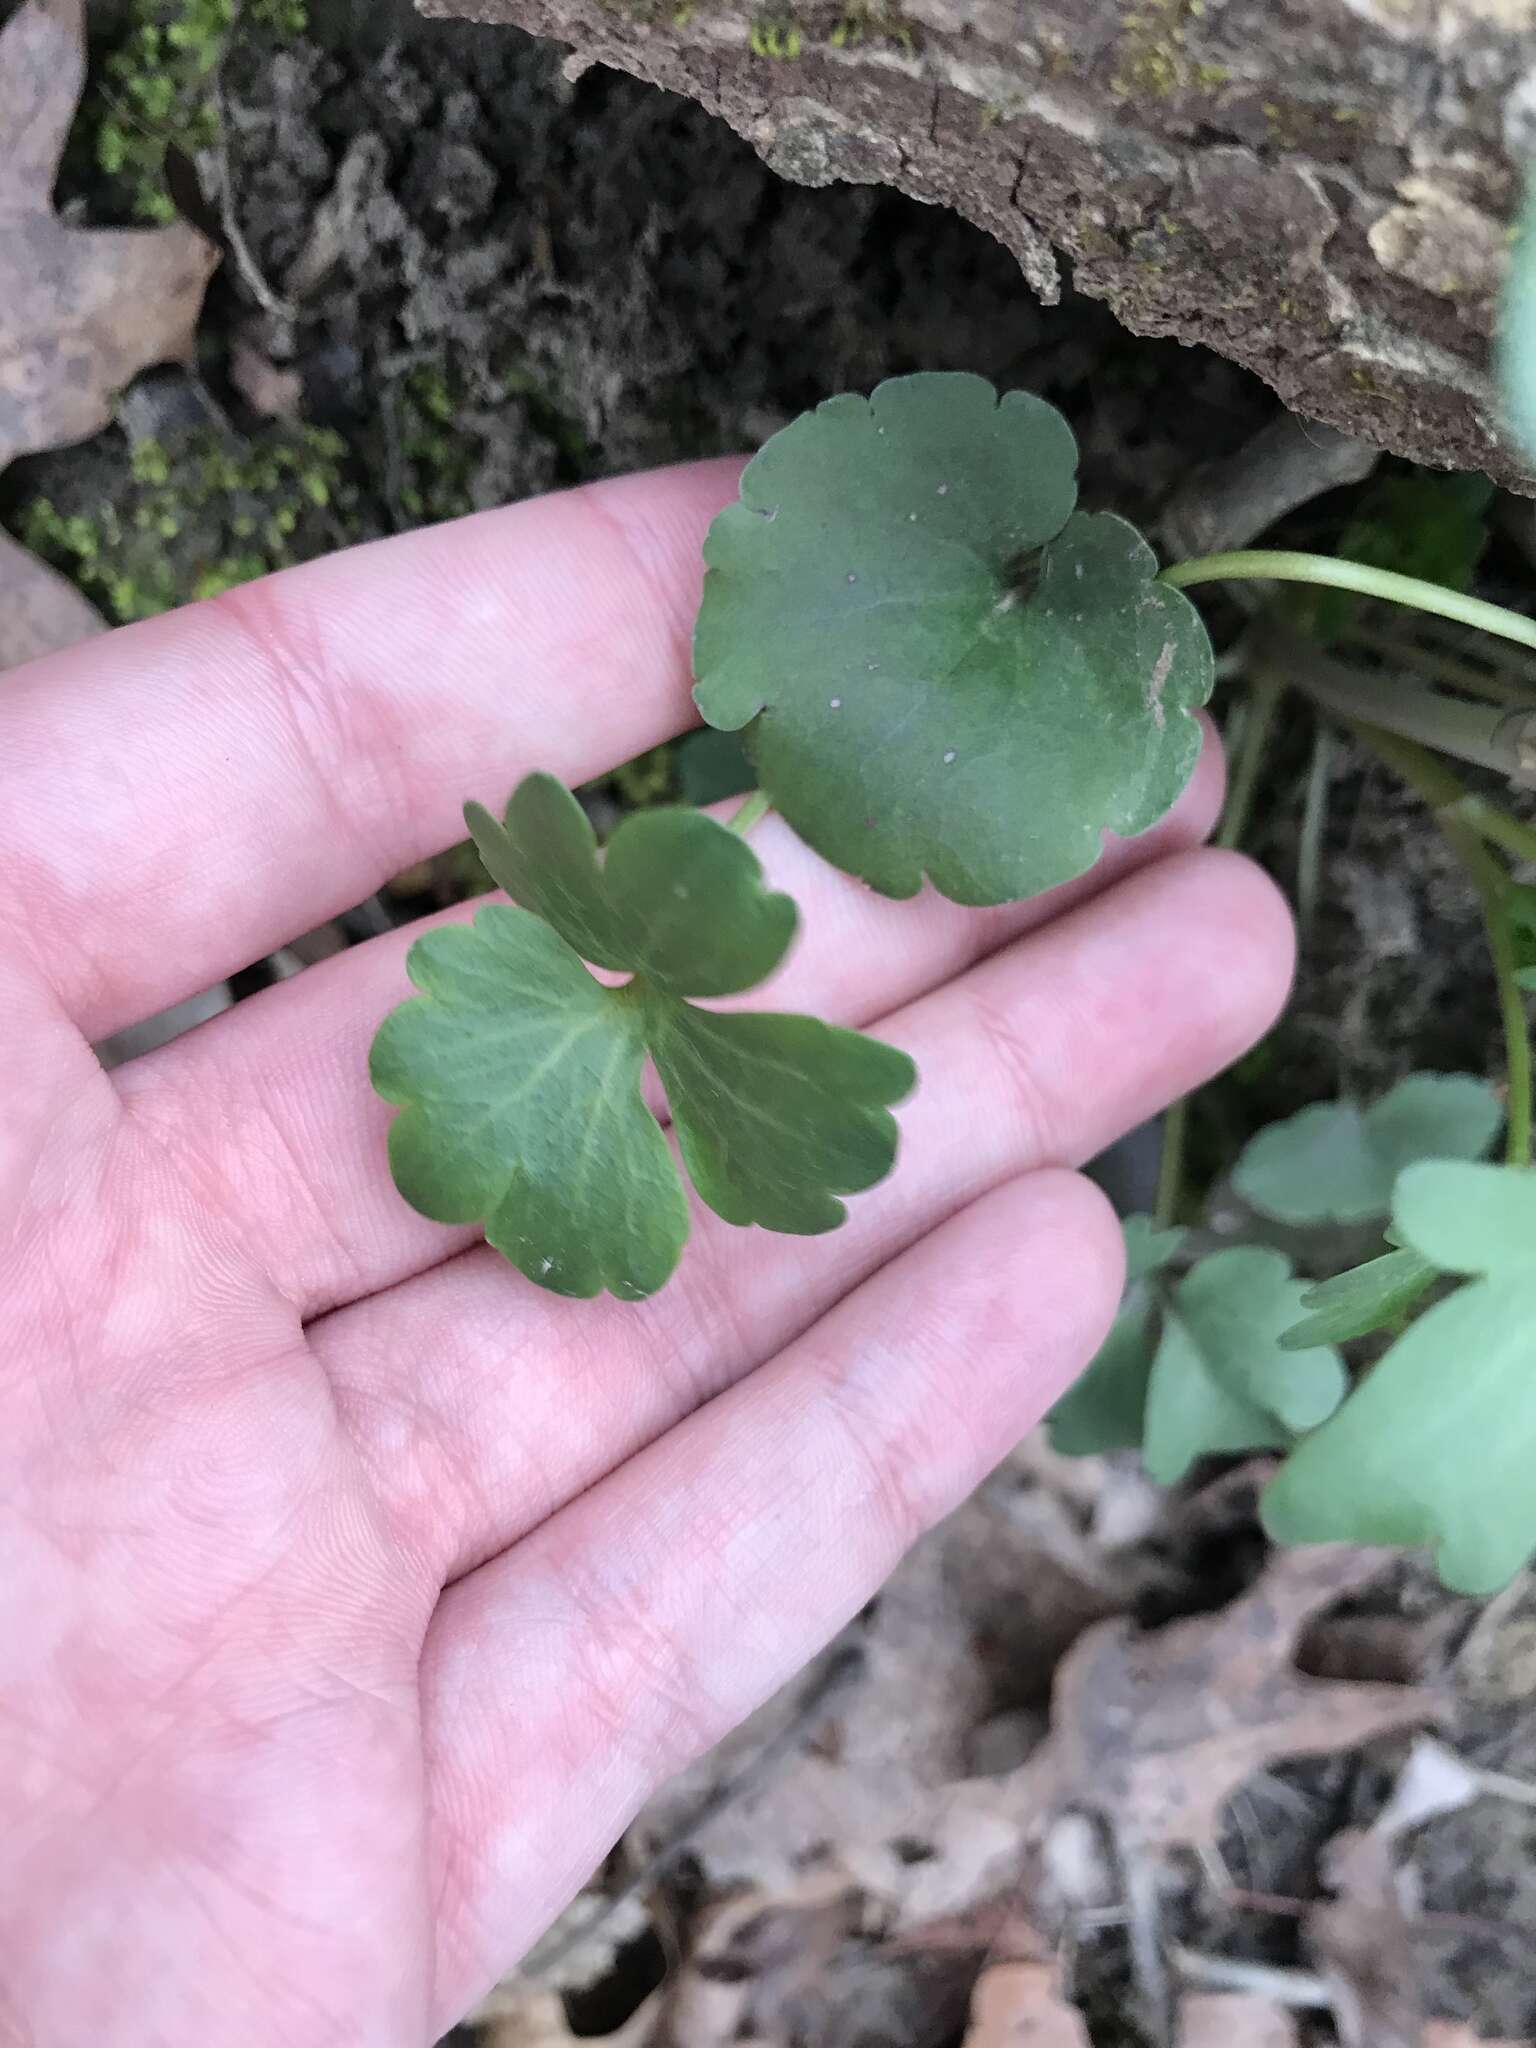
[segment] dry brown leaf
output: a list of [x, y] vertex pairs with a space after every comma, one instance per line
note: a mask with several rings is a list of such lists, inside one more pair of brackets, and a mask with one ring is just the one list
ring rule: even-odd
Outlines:
[[1250, 1591], [1218, 1613], [1195, 1616], [1147, 1634], [1118, 1619], [1088, 1630], [1061, 1663], [1053, 1693], [1050, 1763], [1054, 1807], [1098, 1810], [1127, 1844], [1153, 1851], [1188, 1846], [1214, 1855], [1222, 1808], [1249, 1775], [1283, 1757], [1340, 1753], [1390, 1731], [1435, 1721], [1443, 1710], [1435, 1694], [1411, 1686], [1315, 1679], [1297, 1670], [1293, 1653], [1306, 1625], [1318, 1612], [1374, 1577], [1391, 1552], [1345, 1545], [1277, 1552]]
[[1249, 1993], [1215, 1993], [1186, 1997], [1180, 2008], [1175, 2048], [1296, 2048], [1298, 2037], [1295, 2015], [1270, 1999]]
[[836, 1872], [809, 1873], [793, 1890], [776, 1896], [751, 1890], [705, 1908], [691, 1951], [667, 1989], [665, 2011], [669, 2038], [690, 2048], [721, 2048], [740, 2039], [780, 2039], [796, 2031], [786, 2023], [805, 1992], [815, 1987], [839, 1952], [860, 1934], [862, 1897]]
[[577, 2041], [598, 2038], [606, 2048], [648, 2048], [661, 2011], [661, 1992], [652, 1993], [613, 2033], [600, 2037], [578, 2036], [572, 2031], [562, 1999], [554, 1992], [529, 1986], [521, 2000], [506, 2005], [482, 2025], [478, 2038], [479, 2048], [577, 2048]]
[[0, 531], [0, 674], [38, 656], [67, 647], [106, 629], [106, 623], [86, 598], [64, 578]]
[[563, 2003], [558, 1994], [529, 1985], [515, 2001], [504, 2003], [484, 2025], [480, 2036], [482, 2048], [569, 2048], [573, 2040]]
[[1421, 2048], [1536, 2048], [1536, 2044], [1528, 2040], [1494, 2040], [1479, 2036], [1464, 2022], [1433, 2020], [1426, 2024], [1422, 2037]]
[[973, 1988], [963, 2048], [1090, 2048], [1091, 2038], [1081, 2011], [1062, 1995], [1059, 1968], [1046, 1943], [1033, 1925], [1016, 1914], [999, 1935], [993, 1959], [984, 1967]]
[[0, 33], [0, 389], [0, 468], [17, 456], [82, 440], [109, 424], [115, 394], [138, 370], [158, 362], [189, 359], [201, 301], [218, 252], [184, 222], [153, 229], [85, 229], [66, 226], [52, 208], [52, 186], [84, 80], [83, 0], [26, 0]]
[[1405, 1904], [1389, 1835], [1350, 1829], [1334, 1837], [1325, 1851], [1320, 1875], [1335, 1896], [1312, 1907], [1305, 1920], [1306, 1938], [1331, 1994], [1335, 2024], [1344, 2048], [1420, 2048], [1424, 2019], [1421, 1979], [1412, 1922]]

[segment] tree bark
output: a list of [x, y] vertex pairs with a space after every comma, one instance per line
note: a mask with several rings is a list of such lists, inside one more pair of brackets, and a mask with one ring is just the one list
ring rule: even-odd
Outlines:
[[1536, 0], [700, 0], [419, 0], [425, 12], [515, 24], [572, 46], [571, 71], [606, 63], [695, 99], [749, 140], [776, 172], [799, 183], [878, 182], [956, 210], [1007, 245], [1042, 299], [1055, 300], [1064, 258], [1077, 288], [1107, 301], [1131, 330], [1204, 344], [1257, 372], [1297, 411], [1426, 463], [1483, 469], [1519, 489], [1536, 490], [1529, 464], [1500, 430], [1489, 359], [1495, 309], [1527, 155], [1536, 150]]

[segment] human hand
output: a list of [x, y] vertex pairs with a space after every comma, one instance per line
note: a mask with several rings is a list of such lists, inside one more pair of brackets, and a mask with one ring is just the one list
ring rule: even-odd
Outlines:
[[353, 948], [107, 1076], [89, 1042], [221, 979], [458, 836], [462, 797], [499, 801], [534, 766], [577, 783], [685, 725], [700, 543], [736, 472], [715, 463], [530, 503], [329, 559], [0, 678], [0, 1021], [7, 1055], [0, 1152], [0, 2039], [39, 2048], [420, 2047], [453, 2022], [563, 1907], [653, 1787], [746, 1715], [868, 1600], [915, 1535], [954, 1507], [1086, 1363], [1113, 1314], [1122, 1266], [1113, 1215], [1072, 1166], [1236, 1056], [1274, 1016], [1291, 964], [1287, 915], [1266, 879], [1235, 856], [1195, 850], [1220, 800], [1214, 745], [1175, 814], [1064, 891], [999, 911], [888, 902], [827, 868], [771, 819], [752, 843], [804, 911], [805, 938], [759, 1001], [873, 1028], [919, 1058], [897, 1170], [828, 1238], [741, 1232], [702, 1212], [678, 1277], [644, 1305], [564, 1300], [536, 1290], [486, 1247], [413, 1214], [392, 1188], [366, 1047], [404, 989], [405, 931]]

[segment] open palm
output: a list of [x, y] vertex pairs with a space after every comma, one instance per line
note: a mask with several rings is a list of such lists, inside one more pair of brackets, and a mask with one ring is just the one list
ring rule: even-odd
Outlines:
[[777, 1238], [700, 1216], [679, 1277], [641, 1307], [544, 1295], [471, 1238], [413, 1215], [392, 1189], [365, 1048], [403, 986], [404, 933], [353, 949], [107, 1076], [89, 1044], [274, 948], [453, 838], [465, 794], [496, 803], [533, 766], [578, 782], [686, 724], [699, 543], [735, 473], [715, 464], [576, 492], [338, 557], [34, 665], [0, 683], [0, 1763], [0, 2039], [42, 2048], [318, 2047], [423, 2048], [554, 1918], [652, 1788], [780, 1684], [869, 1597], [916, 1534], [950, 1509], [1040, 1414], [1102, 1336], [1120, 1284], [1118, 1233], [1101, 1197], [1067, 1168], [1234, 1056], [1272, 1017], [1290, 967], [1285, 912], [1261, 875], [1234, 857], [1194, 850], [1218, 801], [1214, 749], [1176, 815], [1052, 899], [993, 912], [886, 902], [824, 867], [772, 821], [754, 839], [773, 880], [800, 898], [807, 936], [762, 1000], [876, 1028], [920, 1060], [897, 1172], [830, 1238]]

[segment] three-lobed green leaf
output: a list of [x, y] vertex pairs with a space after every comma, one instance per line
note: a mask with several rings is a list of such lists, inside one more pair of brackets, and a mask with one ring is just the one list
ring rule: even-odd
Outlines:
[[[901, 1051], [805, 1016], [700, 1010], [688, 998], [730, 995], [757, 984], [779, 964], [796, 928], [792, 900], [765, 888], [759, 861], [741, 838], [695, 810], [651, 810], [623, 821], [602, 861], [582, 808], [554, 778], [535, 774], [519, 785], [501, 822], [474, 804], [465, 813], [486, 869], [524, 907], [486, 906], [471, 925], [441, 929], [416, 942], [406, 964], [420, 994], [393, 1011], [378, 1030], [370, 1063], [375, 1088], [402, 1109], [390, 1131], [390, 1158], [400, 1192], [424, 1214], [446, 1223], [484, 1222], [488, 1240], [537, 1283], [566, 1294], [643, 1298], [670, 1277], [688, 1232], [688, 1203], [665, 1136], [640, 1094], [648, 1051], [665, 1085], [681, 1153], [701, 1197], [728, 1221], [806, 1234], [835, 1228], [847, 1213], [838, 1197], [870, 1186], [891, 1169], [897, 1138], [890, 1107], [912, 1088], [916, 1070]], [[617, 989], [602, 985], [582, 962], [633, 976]]]
[[1143, 1445], [1148, 1472], [1161, 1483], [1173, 1484], [1200, 1456], [1290, 1445], [1332, 1413], [1344, 1396], [1347, 1384], [1342, 1362], [1330, 1347], [1294, 1354], [1281, 1348], [1281, 1336], [1295, 1321], [1302, 1291], [1285, 1256], [1264, 1248], [1236, 1247], [1211, 1254], [1189, 1271], [1172, 1297], [1149, 1375]]
[[1469, 1075], [1422, 1073], [1405, 1078], [1365, 1111], [1348, 1102], [1317, 1103], [1260, 1132], [1246, 1147], [1233, 1173], [1233, 1185], [1253, 1209], [1292, 1225], [1362, 1222], [1389, 1213], [1396, 1177], [1409, 1163], [1426, 1158], [1477, 1158], [1487, 1151], [1504, 1116], [1497, 1096], [1486, 1082]]
[[1048, 1421], [1054, 1448], [1074, 1456], [1140, 1446], [1152, 1477], [1173, 1484], [1200, 1456], [1258, 1448], [1287, 1447], [1334, 1410], [1346, 1391], [1342, 1364], [1331, 1349], [1313, 1350], [1299, 1357], [1282, 1349], [1281, 1336], [1296, 1317], [1303, 1290], [1283, 1255], [1263, 1248], [1235, 1247], [1208, 1254], [1172, 1286], [1151, 1284], [1179, 1253], [1185, 1232], [1151, 1232], [1142, 1217], [1126, 1221], [1128, 1284], [1124, 1303], [1105, 1343], [1079, 1381], [1057, 1402]]
[[1185, 785], [1201, 747], [1193, 710], [1209, 697], [1213, 675], [1209, 638], [1190, 601], [1156, 579], [1157, 561], [1133, 528], [1113, 514], [1075, 514], [1075, 448], [1068, 426], [1045, 401], [962, 374], [930, 373], [888, 381], [870, 396], [835, 397], [776, 434], [745, 469], [740, 499], [713, 522], [704, 550], [708, 569], [695, 637], [696, 702], [712, 726], [748, 730], [761, 784], [793, 827], [824, 856], [892, 897], [913, 895], [925, 876], [954, 900], [983, 905], [1032, 895], [1093, 865], [1106, 830], [1135, 835], [1164, 815]]
[[1186, 1233], [1181, 1229], [1159, 1229], [1148, 1216], [1136, 1214], [1122, 1220], [1126, 1259], [1126, 1285], [1122, 1303], [1108, 1336], [1084, 1372], [1055, 1404], [1046, 1420], [1052, 1446], [1064, 1455], [1083, 1456], [1142, 1445], [1147, 1387], [1154, 1351], [1157, 1298], [1149, 1282], [1179, 1255]]
[[1397, 1185], [1393, 1211], [1396, 1235], [1430, 1267], [1471, 1276], [1468, 1284], [1424, 1312], [1365, 1377], [1334, 1416], [1293, 1453], [1266, 1492], [1262, 1515], [1273, 1537], [1284, 1542], [1344, 1541], [1433, 1546], [1441, 1576], [1455, 1590], [1485, 1594], [1506, 1581], [1536, 1549], [1536, 1177], [1527, 1171], [1460, 1161], [1433, 1161], [1407, 1167]]

